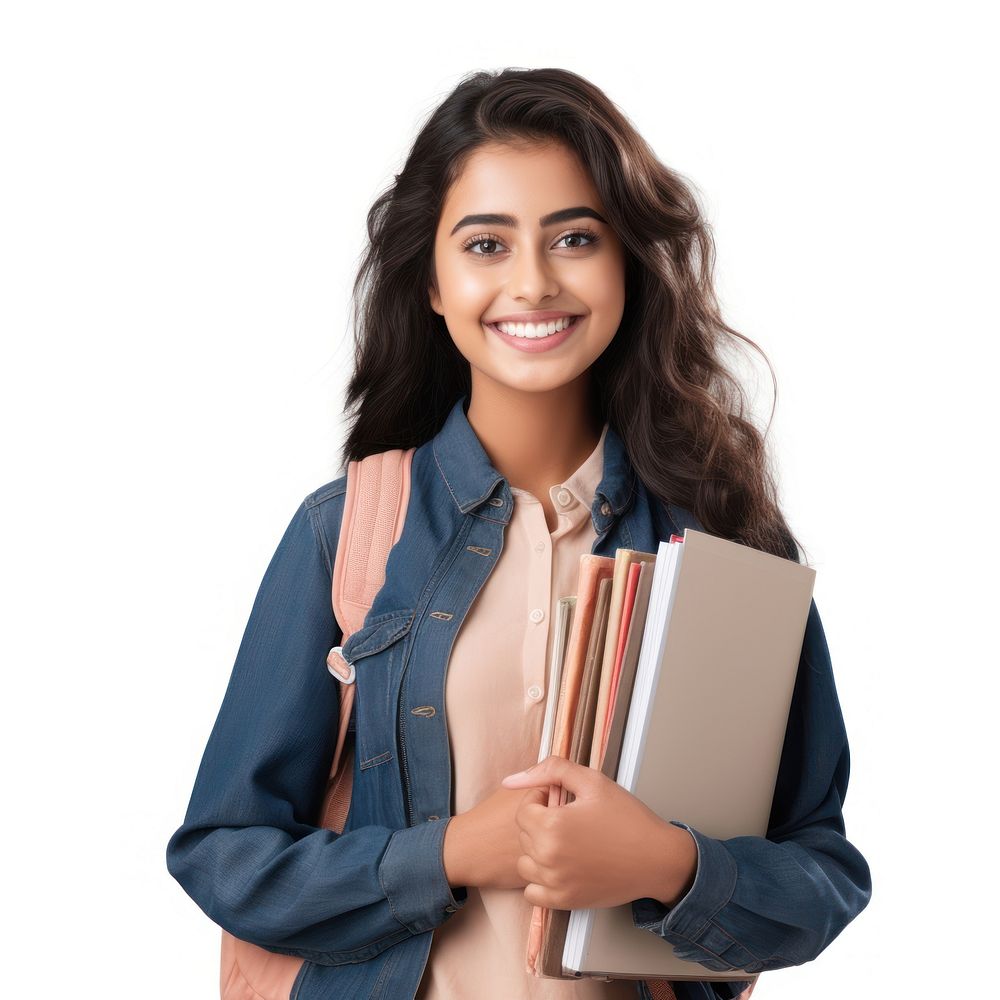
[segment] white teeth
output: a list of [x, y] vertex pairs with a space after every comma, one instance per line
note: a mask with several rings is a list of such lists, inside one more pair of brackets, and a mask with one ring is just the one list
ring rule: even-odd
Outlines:
[[526, 338], [536, 338], [549, 336], [564, 329], [574, 321], [576, 317], [565, 317], [546, 323], [517, 323], [501, 322], [493, 325], [504, 334]]

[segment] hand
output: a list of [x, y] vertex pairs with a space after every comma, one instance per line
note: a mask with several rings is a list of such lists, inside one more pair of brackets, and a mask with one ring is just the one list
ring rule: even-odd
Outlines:
[[[521, 856], [516, 867], [527, 883], [524, 895], [529, 903], [562, 910], [617, 906], [647, 896], [673, 906], [689, 889], [697, 869], [697, 844], [689, 831], [664, 821], [636, 797], [596, 769], [552, 755], [527, 770], [503, 778], [504, 787], [529, 789], [514, 816], [520, 831]], [[568, 804], [549, 807], [549, 785], [560, 785], [576, 797]]]
[[523, 798], [529, 793], [523, 789], [514, 789], [498, 786], [496, 790], [470, 810], [452, 817], [446, 829], [443, 848], [445, 871], [450, 885], [504, 888], [524, 888], [526, 884], [517, 867], [521, 852], [519, 829], [514, 817]]

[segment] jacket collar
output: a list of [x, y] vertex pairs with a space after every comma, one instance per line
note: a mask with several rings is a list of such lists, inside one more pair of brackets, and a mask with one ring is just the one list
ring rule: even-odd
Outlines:
[[[468, 393], [454, 404], [441, 429], [432, 440], [432, 448], [436, 464], [454, 502], [464, 515], [490, 500], [504, 500], [504, 508], [490, 513], [509, 521], [513, 500], [508, 481], [494, 468], [467, 417]], [[627, 456], [624, 443], [614, 428], [608, 425], [605, 432], [603, 452], [603, 471], [593, 498], [592, 513], [596, 529], [600, 534], [614, 518], [629, 508], [636, 491], [636, 474]]]

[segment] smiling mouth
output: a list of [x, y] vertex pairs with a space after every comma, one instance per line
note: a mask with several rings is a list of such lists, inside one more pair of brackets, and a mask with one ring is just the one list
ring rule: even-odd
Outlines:
[[574, 328], [583, 317], [579, 315], [574, 315], [551, 323], [539, 324], [526, 324], [504, 323], [508, 330], [502, 330], [498, 323], [484, 323], [487, 327], [502, 336], [513, 337], [522, 340], [543, 340], [558, 335]]

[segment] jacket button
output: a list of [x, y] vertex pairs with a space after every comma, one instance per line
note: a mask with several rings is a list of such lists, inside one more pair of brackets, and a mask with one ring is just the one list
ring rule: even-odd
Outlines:
[[602, 503], [600, 510], [602, 514], [606, 516], [612, 513], [611, 505], [607, 502]]
[[453, 906], [449, 904], [445, 907], [445, 911], [450, 913], [452, 912], [456, 912], [456, 907]]
[[427, 817], [428, 822], [429, 821], [437, 820], [440, 818], [438, 815], [434, 815], [432, 814]]

